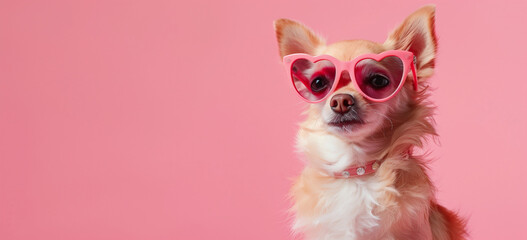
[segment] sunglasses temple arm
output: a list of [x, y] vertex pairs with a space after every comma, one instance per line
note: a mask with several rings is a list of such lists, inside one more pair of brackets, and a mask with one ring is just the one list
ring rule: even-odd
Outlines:
[[416, 72], [416, 65], [415, 63], [411, 65], [411, 68], [413, 76], [413, 84], [414, 90], [418, 91], [418, 80]]
[[294, 73], [292, 75], [297, 78], [303, 83], [306, 88], [309, 88], [309, 80], [305, 78], [306, 77], [300, 74], [292, 72]]

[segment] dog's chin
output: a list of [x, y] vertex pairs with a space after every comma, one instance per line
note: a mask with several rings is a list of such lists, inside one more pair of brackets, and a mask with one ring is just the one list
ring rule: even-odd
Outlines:
[[344, 120], [332, 121], [327, 123], [328, 126], [337, 129], [344, 129], [355, 128], [360, 127], [363, 123], [364, 125], [363, 121], [355, 119], [351, 119], [353, 120]]

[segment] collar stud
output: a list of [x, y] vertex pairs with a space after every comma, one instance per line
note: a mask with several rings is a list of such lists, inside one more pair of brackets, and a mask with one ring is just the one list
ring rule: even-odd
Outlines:
[[357, 175], [361, 176], [362, 175], [365, 173], [365, 168], [363, 167], [358, 167], [356, 171]]
[[378, 161], [377, 160], [374, 164], [373, 162], [372, 168], [374, 171], [378, 169], [380, 165]]

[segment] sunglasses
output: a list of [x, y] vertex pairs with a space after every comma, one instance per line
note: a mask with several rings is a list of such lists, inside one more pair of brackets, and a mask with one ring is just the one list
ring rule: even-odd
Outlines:
[[417, 90], [416, 63], [416, 57], [410, 51], [395, 50], [391, 50], [377, 54], [368, 54], [362, 55], [348, 62], [343, 62], [329, 55], [313, 56], [306, 54], [294, 54], [288, 55], [283, 58], [283, 62], [298, 94], [306, 101], [312, 103], [320, 102], [339, 88], [339, 81], [342, 81], [341, 75], [343, 71], [347, 71], [355, 88], [366, 98], [374, 102], [383, 102], [389, 100], [400, 91], [410, 70], [412, 70], [414, 90]]

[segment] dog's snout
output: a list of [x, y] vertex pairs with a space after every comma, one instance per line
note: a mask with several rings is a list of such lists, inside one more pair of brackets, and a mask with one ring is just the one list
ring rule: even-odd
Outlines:
[[330, 106], [332, 110], [336, 113], [340, 114], [344, 114], [350, 111], [352, 107], [355, 103], [355, 100], [352, 95], [348, 94], [337, 94], [331, 98], [330, 102]]

